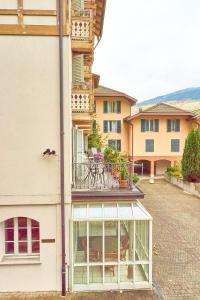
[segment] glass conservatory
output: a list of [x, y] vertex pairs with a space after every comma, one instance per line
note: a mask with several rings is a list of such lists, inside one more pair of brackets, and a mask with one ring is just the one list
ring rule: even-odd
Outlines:
[[71, 241], [71, 287], [73, 291], [128, 289], [134, 289], [151, 288], [152, 284], [152, 217], [138, 201], [129, 203], [107, 203], [85, 204], [79, 204], [73, 205], [71, 233], [73, 238]]

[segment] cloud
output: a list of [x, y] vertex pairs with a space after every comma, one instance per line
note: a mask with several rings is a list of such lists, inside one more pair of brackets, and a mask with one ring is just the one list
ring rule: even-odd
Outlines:
[[200, 49], [200, 41], [199, 37], [200, 31], [200, 0], [123, 0], [108, 0], [107, 5], [104, 27], [103, 38], [96, 50], [95, 57], [94, 72], [101, 75], [101, 84], [123, 91], [141, 100], [150, 98], [179, 89], [200, 85], [199, 79], [200, 61], [199, 57]]

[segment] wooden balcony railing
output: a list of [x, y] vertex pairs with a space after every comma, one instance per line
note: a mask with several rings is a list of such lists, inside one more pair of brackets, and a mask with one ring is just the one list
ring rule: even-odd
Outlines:
[[71, 28], [72, 48], [74, 51], [83, 52], [90, 52], [93, 48], [94, 41], [93, 18], [92, 10], [85, 10], [80, 12], [74, 11], [72, 13], [72, 24]]
[[72, 112], [88, 112], [86, 113], [92, 112], [93, 108], [92, 94], [92, 90], [88, 87], [86, 83], [73, 83], [72, 92]]

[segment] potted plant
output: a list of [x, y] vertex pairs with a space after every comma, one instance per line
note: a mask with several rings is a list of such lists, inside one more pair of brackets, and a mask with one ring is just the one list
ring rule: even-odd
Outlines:
[[119, 169], [121, 157], [120, 159], [120, 152], [110, 147], [106, 147], [104, 153], [104, 162], [105, 162], [107, 166], [107, 171], [108, 169], [111, 173], [113, 177], [118, 179], [120, 175]]
[[119, 184], [120, 188], [126, 188], [128, 186], [127, 173], [128, 173], [127, 166], [126, 164], [122, 164], [120, 171], [120, 177]]

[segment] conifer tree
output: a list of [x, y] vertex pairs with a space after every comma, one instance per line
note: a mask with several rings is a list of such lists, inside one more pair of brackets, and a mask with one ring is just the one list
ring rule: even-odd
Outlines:
[[193, 128], [188, 135], [188, 136], [185, 142], [185, 146], [182, 161], [182, 170], [183, 178], [186, 180], [193, 182], [200, 182], [200, 132], [197, 128]]

